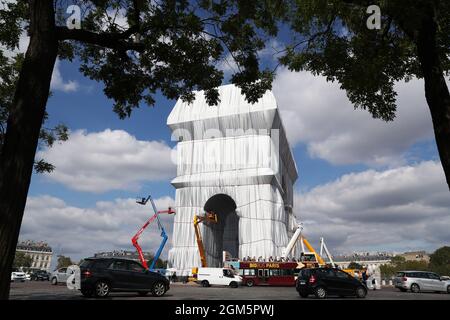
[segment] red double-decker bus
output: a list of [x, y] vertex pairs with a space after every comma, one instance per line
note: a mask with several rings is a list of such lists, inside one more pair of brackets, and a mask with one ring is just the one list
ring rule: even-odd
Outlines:
[[288, 286], [295, 286], [295, 281], [300, 269], [304, 267], [304, 264], [296, 262], [262, 262], [240, 261], [239, 266], [239, 274], [243, 279], [243, 284], [251, 287], [255, 285]]

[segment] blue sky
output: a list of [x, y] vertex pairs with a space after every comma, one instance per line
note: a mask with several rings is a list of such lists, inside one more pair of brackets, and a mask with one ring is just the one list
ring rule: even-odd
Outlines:
[[[337, 83], [329, 83], [322, 77], [303, 72], [295, 73], [279, 67], [273, 89], [299, 171], [299, 178], [295, 185], [295, 212], [313, 243], [317, 243], [320, 236], [324, 236], [333, 252], [370, 251], [401, 251], [421, 249], [431, 251], [450, 242], [448, 231], [450, 206], [447, 188], [436, 149], [431, 122], [423, 91], [423, 81], [415, 79], [408, 83], [397, 83], [398, 101], [397, 119], [389, 124], [373, 118], [365, 111], [354, 109]], [[56, 66], [52, 82], [52, 95], [48, 102], [49, 126], [64, 123], [72, 131], [69, 141], [39, 150], [38, 156], [42, 156], [57, 166], [52, 174], [34, 174], [20, 237], [24, 239], [45, 240], [59, 253], [78, 259], [102, 250], [131, 249], [130, 238], [150, 214], [149, 208], [140, 207], [134, 203], [135, 197], [150, 194], [155, 198], [160, 209], [173, 204], [175, 191], [169, 182], [176, 174], [170, 160], [171, 150], [174, 146], [166, 120], [175, 102], [157, 94], [154, 108], [144, 105], [134, 111], [131, 118], [120, 120], [112, 110], [113, 102], [104, 96], [101, 84], [83, 77], [78, 71], [78, 63], [59, 61]], [[144, 249], [155, 251], [159, 242], [159, 234], [156, 229], [151, 229], [142, 239]], [[267, 50], [261, 52], [263, 64], [269, 66], [273, 64], [272, 49], [282, 42], [282, 38], [268, 44]], [[169, 236], [172, 230], [171, 217], [163, 217]], [[233, 66], [233, 61], [221, 67], [228, 76]], [[170, 247], [170, 241], [163, 257]]]

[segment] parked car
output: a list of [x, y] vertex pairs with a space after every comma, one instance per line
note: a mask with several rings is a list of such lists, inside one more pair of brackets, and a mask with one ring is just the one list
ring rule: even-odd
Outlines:
[[73, 270], [66, 268], [61, 268], [56, 270], [51, 274], [50, 278], [51, 282], [53, 285], [57, 285], [59, 283], [66, 283], [66, 282], [69, 277], [73, 272]]
[[242, 277], [234, 274], [233, 270], [229, 268], [198, 268], [197, 275], [197, 283], [201, 284], [204, 287], [208, 287], [212, 285], [216, 285], [229, 286], [233, 288], [237, 288], [242, 282]]
[[450, 280], [446, 280], [445, 277], [441, 277], [437, 274], [432, 272], [424, 271], [402, 271], [398, 272], [394, 280], [394, 284], [396, 288], [403, 292], [409, 291], [416, 293], [423, 291], [427, 291], [442, 292], [450, 293]]
[[367, 287], [361, 281], [349, 274], [337, 268], [305, 268], [300, 270], [296, 283], [296, 288], [300, 296], [304, 298], [311, 294], [315, 294], [316, 298], [323, 299], [330, 295], [345, 296], [355, 296], [359, 298], [364, 298], [367, 294]]
[[169, 282], [165, 277], [158, 273], [147, 270], [139, 263], [135, 261], [121, 258], [86, 258], [80, 265], [80, 271], [81, 277], [80, 286], [80, 290], [83, 295], [87, 297], [95, 296], [100, 298], [108, 296], [110, 292], [136, 292], [143, 297], [150, 292], [154, 296], [163, 296], [169, 290], [170, 286]]
[[24, 282], [26, 279], [26, 274], [24, 272], [18, 271], [13, 271], [11, 274], [11, 281], [14, 282]]
[[48, 281], [50, 280], [50, 276], [49, 275], [46, 271], [42, 270], [38, 270], [30, 274], [30, 280], [35, 281]]

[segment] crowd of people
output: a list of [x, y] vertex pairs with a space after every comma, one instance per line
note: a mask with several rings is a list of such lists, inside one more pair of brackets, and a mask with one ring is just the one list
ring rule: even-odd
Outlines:
[[261, 256], [257, 258], [254, 256], [255, 257], [246, 256], [248, 257], [243, 257], [242, 261], [247, 262], [293, 262], [303, 262], [302, 257], [298, 258], [290, 257], [275, 257], [271, 256], [267, 258], [265, 258]]

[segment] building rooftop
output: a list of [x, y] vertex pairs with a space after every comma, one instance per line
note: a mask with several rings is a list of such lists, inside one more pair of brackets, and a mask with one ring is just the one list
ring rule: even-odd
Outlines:
[[36, 251], [47, 252], [52, 253], [52, 249], [46, 242], [40, 241], [26, 240], [18, 243], [16, 248], [17, 250]]
[[[139, 259], [139, 254], [135, 251], [119, 250], [115, 250], [113, 251], [103, 252], [99, 252], [94, 254], [94, 257], [98, 258], [103, 257], [103, 258], [116, 257], [124, 258], [128, 259], [137, 260]], [[154, 254], [149, 252], [143, 252], [145, 258], [148, 259], [153, 258]]]
[[[194, 91], [195, 98], [194, 102], [190, 104], [179, 99], [175, 105], [167, 120], [169, 126], [179, 123], [218, 118], [236, 115], [247, 115], [253, 112], [258, 112], [277, 109], [275, 97], [271, 91], [267, 91], [256, 103], [252, 104], [245, 100], [245, 96], [241, 93], [241, 89], [232, 84], [229, 84], [218, 87], [220, 102], [216, 105], [210, 106], [206, 101], [203, 91]], [[273, 120], [274, 113], [271, 114]], [[268, 126], [270, 129], [271, 122]]]
[[[266, 92], [257, 102], [253, 104], [246, 101], [241, 89], [232, 84], [218, 87], [220, 102], [216, 105], [210, 106], [206, 101], [203, 90], [194, 92], [195, 100], [190, 104], [179, 99], [167, 119], [167, 124], [172, 132], [172, 138], [180, 143], [195, 140], [209, 141], [211, 138], [222, 139], [218, 146], [224, 147], [228, 138], [247, 136], [270, 136], [274, 144], [278, 145], [278, 149], [283, 164], [276, 164], [284, 167], [294, 183], [298, 177], [298, 170], [285, 131], [274, 94], [270, 90]], [[248, 171], [247, 175], [254, 175]], [[172, 183], [181, 183], [176, 180]], [[276, 168], [277, 173], [281, 170]]]
[[332, 257], [336, 261], [365, 261], [386, 260], [390, 260], [394, 255], [393, 253], [385, 252], [357, 252], [359, 253], [354, 252], [356, 253], [346, 254], [339, 254]]
[[405, 252], [399, 255], [428, 255], [428, 253], [426, 251], [422, 250], [418, 251], [411, 251]]

